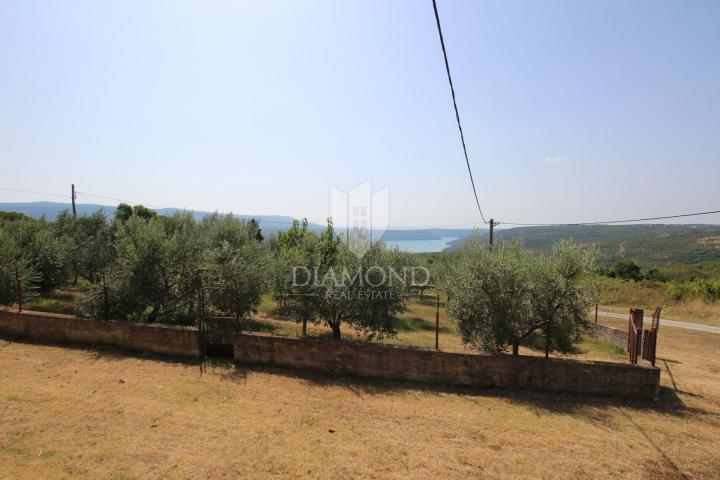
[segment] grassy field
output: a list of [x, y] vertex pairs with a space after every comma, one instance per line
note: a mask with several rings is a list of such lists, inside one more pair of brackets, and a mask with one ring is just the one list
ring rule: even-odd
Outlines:
[[[434, 349], [436, 338], [436, 299], [434, 291], [422, 298], [415, 297], [407, 299], [406, 310], [396, 315], [396, 334], [371, 341], [375, 343]], [[244, 324], [243, 328], [249, 331], [270, 333], [295, 337], [302, 337], [301, 324], [291, 319], [284, 319], [276, 314], [276, 304], [266, 295], [263, 299], [259, 313]], [[587, 337], [582, 337], [571, 352], [561, 354], [556, 352], [551, 355], [572, 358], [584, 358], [598, 360], [618, 361], [624, 359], [624, 353], [610, 344]], [[456, 321], [445, 309], [445, 302], [441, 299], [438, 320], [439, 327], [438, 346], [441, 351], [475, 353], [463, 344], [457, 330]], [[520, 353], [526, 355], [544, 355], [544, 340], [538, 337], [530, 337], [525, 345], [521, 346]], [[345, 325], [341, 328], [344, 341], [368, 342], [367, 336]], [[331, 329], [321, 324], [309, 324], [308, 329], [308, 337], [331, 337]]]
[[55, 478], [120, 479], [153, 478], [296, 478], [302, 476], [325, 478], [519, 478], [718, 478], [720, 455], [716, 443], [720, 435], [720, 361], [716, 336], [674, 329], [660, 336], [659, 353], [663, 387], [658, 404], [645, 404], [596, 398], [486, 390], [448, 390], [403, 383], [352, 381], [272, 369], [243, 368], [228, 364], [207, 365], [128, 355], [112, 350], [90, 350], [34, 345], [0, 340], [0, 367], [4, 377], [0, 395], [0, 478], [16, 479]]

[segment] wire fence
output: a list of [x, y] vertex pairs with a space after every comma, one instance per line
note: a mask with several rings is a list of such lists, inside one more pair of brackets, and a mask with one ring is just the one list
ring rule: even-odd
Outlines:
[[[373, 343], [451, 352], [477, 353], [478, 349], [464, 344], [458, 329], [458, 321], [447, 310], [447, 294], [431, 287], [425, 292], [402, 295], [402, 309], [391, 315], [382, 333], [365, 331], [355, 327], [352, 321], [343, 321], [340, 327], [341, 341]], [[302, 321], [296, 317], [284, 314], [281, 303], [273, 300], [271, 295], [266, 292], [256, 314], [229, 317], [221, 310], [206, 308], [211, 302], [205, 305], [202, 292], [199, 298], [196, 318], [188, 319], [198, 327], [202, 351], [209, 354], [216, 350], [223, 354], [225, 348], [232, 343], [232, 332], [266, 333], [297, 338], [333, 338], [333, 332], [324, 319], [319, 317], [308, 320], [304, 327]], [[582, 339], [568, 352], [550, 352], [555, 356], [575, 355], [593, 359], [616, 361], [624, 357], [633, 364], [641, 358], [651, 363], [655, 360], [659, 308], [653, 316], [652, 329], [641, 332], [641, 322], [635, 330], [627, 330], [627, 337], [630, 341], [626, 353], [600, 341]], [[520, 353], [524, 355], [544, 355], [544, 343], [541, 332], [527, 338], [520, 346]], [[20, 311], [24, 310], [29, 299], [34, 298], [23, 287], [22, 282], [16, 279], [16, 308]], [[107, 291], [105, 287], [102, 292], [104, 307], [96, 319], [109, 319]], [[206, 294], [226, 298], [228, 289], [206, 289]], [[45, 310], [46, 305], [36, 305], [31, 301], [27, 307], [31, 310]], [[587, 320], [597, 322], [594, 312], [589, 311]]]
[[[465, 351], [457, 330], [457, 322], [446, 310], [447, 299], [445, 295], [436, 292], [403, 295], [402, 310], [390, 316], [390, 330], [380, 334], [369, 334], [355, 328], [348, 322], [341, 324], [341, 341], [366, 342], [449, 351]], [[302, 320], [282, 315], [280, 308], [265, 308], [263, 312], [258, 313], [242, 321], [241, 329], [248, 332], [259, 332], [298, 337], [332, 337], [332, 330], [320, 319], [309, 320], [304, 329]]]

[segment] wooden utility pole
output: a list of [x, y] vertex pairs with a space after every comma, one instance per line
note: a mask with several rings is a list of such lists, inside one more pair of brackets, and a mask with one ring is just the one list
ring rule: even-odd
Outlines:
[[491, 218], [489, 222], [489, 244], [491, 251], [493, 247], [494, 233], [494, 228], [495, 224], [494, 219]]
[[71, 183], [71, 194], [72, 204], [73, 220], [76, 220], [77, 215], [76, 210], [76, 206], [75, 199], [76, 201], [75, 185]]

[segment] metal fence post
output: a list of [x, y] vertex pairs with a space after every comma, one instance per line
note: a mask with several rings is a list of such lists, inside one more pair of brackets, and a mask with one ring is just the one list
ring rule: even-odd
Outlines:
[[598, 305], [596, 302], [595, 309], [595, 324], [599, 323], [598, 322]]
[[436, 302], [436, 306], [435, 339], [435, 347], [439, 352], [439, 322], [440, 300], [440, 295], [438, 292]]
[[637, 359], [642, 347], [643, 327], [643, 317], [644, 311], [641, 309], [631, 309], [630, 310], [628, 332], [628, 355], [630, 363], [637, 364]]
[[109, 318], [109, 308], [108, 293], [108, 289], [106, 283], [106, 279], [105, 274], [103, 271], [101, 275], [104, 299], [104, 315], [106, 322]]
[[18, 312], [22, 312], [23, 308], [22, 283], [20, 279], [19, 269], [16, 263], [15, 266], [16, 288], [17, 301], [18, 305]]

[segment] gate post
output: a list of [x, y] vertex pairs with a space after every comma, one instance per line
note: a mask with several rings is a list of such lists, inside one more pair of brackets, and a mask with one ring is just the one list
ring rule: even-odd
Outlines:
[[198, 343], [198, 351], [201, 359], [204, 359], [206, 355], [206, 345], [204, 335], [204, 320], [203, 322], [204, 300], [203, 290], [202, 286], [198, 291], [197, 319]]
[[630, 308], [630, 313], [628, 331], [628, 349], [629, 361], [635, 365], [637, 362], [638, 355], [642, 348], [643, 318], [644, 311], [641, 309], [634, 309]]
[[18, 312], [23, 312], [23, 300], [22, 283], [20, 277], [19, 269], [16, 262], [15, 267], [16, 293], [17, 300], [18, 306]]
[[439, 352], [439, 321], [440, 299], [440, 295], [439, 293], [437, 294], [436, 307], [435, 338], [435, 347]]

